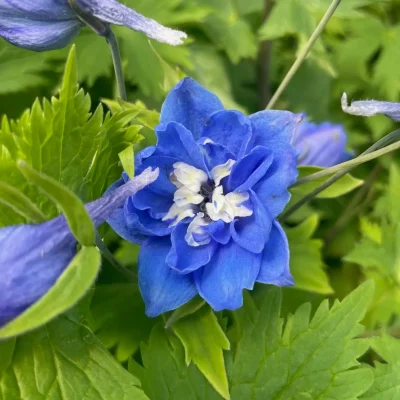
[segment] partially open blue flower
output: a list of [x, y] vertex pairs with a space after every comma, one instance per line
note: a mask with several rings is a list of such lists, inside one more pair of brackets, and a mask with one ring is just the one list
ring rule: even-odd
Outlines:
[[[137, 173], [150, 166], [160, 168], [160, 176], [155, 182], [126, 201], [124, 206], [115, 211], [108, 222], [123, 238], [136, 243], [143, 243], [139, 257], [139, 285], [146, 304], [146, 314], [153, 316], [175, 309], [199, 294], [216, 310], [235, 309], [241, 307], [243, 289], [252, 289], [256, 281], [280, 286], [293, 285], [293, 280], [289, 270], [289, 251], [286, 235], [276, 219], [288, 203], [290, 195], [287, 189], [297, 178], [296, 151], [290, 143], [295, 129], [302, 117], [286, 111], [263, 111], [247, 117], [238, 111], [225, 110], [219, 99], [190, 78], [185, 78], [169, 93], [162, 107], [161, 124], [156, 127], [157, 145], [146, 148], [137, 155], [135, 163]], [[123, 184], [127, 178], [126, 174], [108, 190], [113, 190]]]
[[82, 21], [82, 16], [86, 15], [93, 20], [105, 25], [112, 24], [124, 26], [143, 33], [150, 38], [174, 45], [181, 44], [186, 35], [182, 32], [167, 28], [127, 7], [115, 0], [0, 0], [0, 36], [12, 44], [24, 48], [37, 51], [42, 51], [58, 49], [67, 45], [79, 32], [85, 25]]
[[305, 120], [299, 124], [294, 136], [293, 145], [298, 149], [299, 153], [297, 161], [299, 165], [306, 165], [323, 167], [327, 168], [346, 161], [351, 158], [352, 154], [346, 151], [347, 135], [342, 125], [326, 122], [319, 124], [313, 123]]
[[400, 121], [400, 102], [392, 102], [372, 100], [358, 101], [353, 101], [349, 107], [346, 93], [343, 94], [341, 101], [342, 109], [346, 112], [353, 115], [370, 117], [378, 114], [382, 114], [396, 121]]
[[[11, 321], [41, 298], [52, 287], [76, 254], [77, 243], [69, 228], [64, 216], [60, 216], [45, 223], [35, 225], [31, 224], [11, 226], [0, 229], [0, 327]], [[115, 209], [125, 202], [126, 198], [133, 195], [138, 191], [155, 180], [159, 172], [148, 170], [119, 188], [107, 196], [88, 204], [87, 209], [96, 227], [102, 224], [111, 214]]]

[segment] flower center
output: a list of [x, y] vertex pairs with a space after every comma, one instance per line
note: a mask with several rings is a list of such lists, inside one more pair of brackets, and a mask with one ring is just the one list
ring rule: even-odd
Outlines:
[[236, 162], [230, 159], [224, 164], [218, 165], [212, 169], [210, 174], [211, 178], [203, 171], [185, 163], [178, 162], [173, 165], [174, 170], [170, 177], [171, 181], [177, 188], [174, 197], [174, 203], [166, 215], [164, 217], [162, 221], [173, 220], [170, 226], [175, 226], [181, 221], [186, 218], [193, 218], [189, 225], [185, 239], [189, 245], [196, 247], [207, 243], [211, 240], [209, 234], [204, 228], [213, 221], [221, 220], [228, 224], [238, 217], [246, 217], [252, 215], [252, 211], [243, 204], [250, 198], [248, 192], [233, 192], [224, 194], [224, 190], [221, 184], [222, 179], [230, 175], [233, 166]]

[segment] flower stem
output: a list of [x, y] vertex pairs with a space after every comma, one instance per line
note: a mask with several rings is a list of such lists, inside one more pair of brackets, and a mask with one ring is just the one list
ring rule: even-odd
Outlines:
[[[292, 206], [280, 216], [279, 220], [282, 222], [295, 212], [305, 204], [345, 175], [355, 167], [362, 163], [360, 162], [354, 162], [349, 166], [349, 162], [340, 164], [342, 169], [333, 175], [323, 183], [313, 190]], [[400, 129], [392, 132], [381, 139], [352, 161], [356, 161], [358, 159], [363, 159], [363, 162], [367, 161], [365, 155], [371, 154], [375, 154], [375, 156], [368, 159], [372, 159], [400, 148]], [[387, 150], [382, 152], [376, 155], [378, 149]], [[331, 168], [329, 174], [333, 173]], [[297, 186], [296, 183], [290, 187]], [[345, 163], [348, 166], [343, 167]], [[319, 172], [325, 172], [325, 170]], [[318, 176], [320, 179], [321, 175]], [[312, 175], [320, 174], [318, 173]]]
[[296, 60], [288, 72], [275, 93], [269, 102], [266, 108], [268, 110], [272, 108], [283, 92], [286, 88], [293, 77], [296, 73], [303, 62], [307, 56], [309, 52], [331, 18], [342, 0], [333, 0], [330, 6], [327, 11], [303, 49], [298, 56]]
[[123, 72], [121, 56], [118, 41], [110, 26], [105, 37], [107, 42], [110, 48], [112, 56], [113, 62], [116, 78], [119, 95], [122, 100], [127, 100], [127, 96], [125, 82]]

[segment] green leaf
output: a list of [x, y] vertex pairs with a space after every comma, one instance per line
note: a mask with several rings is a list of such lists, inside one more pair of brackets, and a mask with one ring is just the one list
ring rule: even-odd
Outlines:
[[192, 364], [187, 366], [185, 362], [184, 348], [177, 337], [164, 329], [161, 323], [155, 326], [152, 330], [148, 343], [142, 343], [141, 348], [141, 357], [143, 362], [143, 366], [131, 359], [128, 368], [135, 376], [139, 377], [143, 389], [151, 400], [220, 400], [222, 399], [213, 388], [196, 366]]
[[165, 327], [168, 329], [175, 323], [179, 320], [198, 311], [202, 307], [206, 304], [205, 300], [200, 297], [201, 296], [196, 296], [191, 300], [173, 311], [168, 317]]
[[219, 324], [215, 315], [209, 306], [205, 306], [196, 312], [176, 322], [172, 327], [174, 331], [180, 339], [185, 349], [185, 355], [186, 364], [189, 365], [192, 361], [201, 371], [216, 390], [225, 399], [229, 399], [229, 392], [223, 356], [223, 350], [229, 350], [230, 344]]
[[140, 388], [138, 380], [117, 363], [91, 331], [75, 318], [63, 315], [41, 328], [18, 338], [0, 342], [0, 349], [2, 356], [0, 360], [0, 400], [23, 399], [44, 399], [65, 400], [88, 399], [127, 400], [144, 400], [149, 399]]
[[113, 284], [111, 285], [97, 285], [92, 301], [91, 308], [93, 320], [92, 328], [105, 347], [113, 351], [118, 361], [124, 362], [137, 351], [141, 342], [147, 339], [153, 326], [159, 320], [149, 318], [144, 314], [145, 308], [137, 285], [131, 284]]
[[[316, 197], [321, 198], [335, 198], [343, 195], [353, 190], [363, 184], [363, 180], [358, 179], [353, 177], [349, 174], [346, 174], [345, 176], [337, 181], [322, 192]], [[295, 187], [290, 190], [297, 195], [303, 195], [303, 196], [307, 194], [323, 183], [329, 178], [323, 177], [307, 183]], [[322, 170], [325, 168], [310, 166], [299, 166], [299, 175], [298, 179], [302, 178]]]
[[285, 229], [288, 238], [290, 251], [290, 270], [293, 276], [295, 283], [295, 288], [323, 294], [332, 294], [333, 290], [329, 282], [329, 279], [324, 269], [321, 251], [323, 244], [322, 240], [312, 238], [313, 235], [317, 228], [319, 223], [318, 216], [314, 214], [301, 224], [293, 228], [289, 228]]
[[313, 399], [334, 400], [355, 399], [367, 390], [372, 383], [372, 371], [359, 367], [357, 360], [368, 348], [368, 341], [360, 339], [354, 339], [363, 329], [359, 322], [363, 317], [373, 294], [373, 283], [367, 282], [359, 287], [341, 302], [337, 299], [330, 310], [328, 300], [323, 301], [310, 321], [311, 304], [307, 303], [300, 306], [293, 316], [290, 315], [283, 330], [283, 322], [280, 318], [281, 293], [279, 288], [269, 287], [259, 307], [248, 295], [244, 307], [234, 313], [239, 340], [235, 345], [235, 350], [228, 365], [232, 400], [251, 398], [255, 400], [296, 399]]
[[374, 382], [371, 388], [359, 399], [372, 400], [393, 400], [397, 398], [400, 391], [400, 344], [399, 340], [384, 334], [382, 337], [370, 339], [370, 344], [373, 350], [389, 364], [384, 364], [380, 362], [376, 362], [373, 370], [374, 376]]
[[0, 181], [0, 202], [8, 206], [28, 220], [29, 222], [38, 223], [44, 222], [46, 218], [40, 210], [36, 206], [31, 200], [18, 190], [7, 184]]
[[79, 299], [83, 297], [90, 287], [97, 276], [100, 268], [101, 258], [97, 249], [93, 247], [87, 247], [81, 249], [47, 293], [35, 303], [15, 319], [0, 329], [0, 338], [7, 338], [18, 335], [36, 328], [44, 324], [72, 307]]
[[95, 236], [95, 229], [92, 221], [83, 204], [79, 198], [75, 196], [72, 192], [53, 179], [37, 172], [24, 162], [20, 161], [18, 165], [19, 168], [29, 182], [35, 184], [55, 202], [59, 205], [66, 217], [69, 227], [79, 243], [85, 246], [93, 245]]
[[134, 157], [134, 147], [135, 146], [131, 145], [119, 153], [119, 158], [121, 162], [122, 166], [124, 170], [128, 175], [131, 180], [134, 176], [135, 172]]

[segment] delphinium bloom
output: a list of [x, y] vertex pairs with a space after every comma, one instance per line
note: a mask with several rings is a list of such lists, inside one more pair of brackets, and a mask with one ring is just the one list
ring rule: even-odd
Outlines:
[[299, 125], [294, 136], [293, 145], [298, 149], [299, 153], [297, 161], [299, 165], [319, 166], [327, 168], [346, 161], [353, 155], [346, 151], [347, 135], [342, 125], [338, 124], [333, 124], [329, 122], [318, 124], [304, 120]]
[[105, 34], [102, 30], [107, 28], [108, 24], [122, 25], [143, 33], [150, 38], [174, 45], [181, 44], [186, 35], [182, 32], [167, 28], [150, 19], [145, 17], [115, 0], [0, 0], [0, 36], [12, 44], [24, 48], [37, 51], [44, 51], [62, 48], [71, 42], [85, 24], [83, 20], [89, 19], [93, 22], [92, 27], [100, 34]]
[[[42, 224], [30, 224], [11, 226], [0, 229], [0, 328], [22, 313], [42, 297], [52, 287], [76, 254], [77, 242], [69, 228], [65, 216], [60, 216]], [[148, 169], [139, 176], [133, 179], [110, 194], [96, 201], [89, 203], [86, 207], [96, 227], [102, 224], [116, 208], [122, 205], [127, 197], [131, 196], [156, 179], [159, 172]]]
[[353, 115], [370, 117], [378, 114], [382, 114], [396, 121], [400, 121], [400, 102], [392, 102], [372, 100], [357, 101], [353, 101], [349, 107], [346, 93], [344, 93], [341, 100], [342, 109], [346, 112]]
[[[286, 111], [262, 111], [248, 117], [238, 111], [226, 110], [217, 97], [190, 78], [185, 78], [169, 93], [162, 107], [160, 125], [156, 126], [157, 145], [146, 148], [136, 155], [135, 165], [137, 174], [150, 166], [160, 168], [160, 176], [155, 182], [126, 201], [123, 207], [116, 210], [108, 221], [115, 231], [129, 241], [142, 244], [138, 262], [139, 285], [146, 305], [146, 314], [155, 316], [183, 305], [198, 294], [210, 304], [214, 310], [237, 309], [242, 305], [243, 289], [252, 289], [256, 282], [285, 286], [294, 285], [289, 269], [289, 251], [286, 235], [276, 219], [288, 203], [290, 195], [287, 189], [297, 178], [296, 159], [297, 153], [291, 143], [295, 129], [302, 117]], [[126, 174], [108, 190], [113, 190], [127, 179]]]

